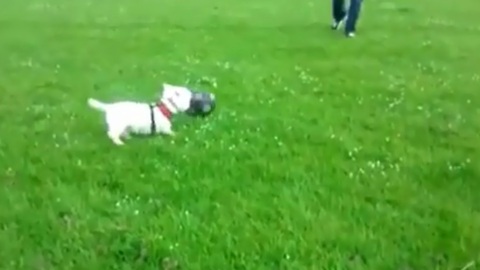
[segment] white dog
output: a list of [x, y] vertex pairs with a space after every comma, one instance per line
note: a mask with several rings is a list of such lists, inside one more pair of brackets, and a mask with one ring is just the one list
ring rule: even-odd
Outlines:
[[172, 115], [178, 113], [187, 111], [190, 107], [192, 96], [192, 92], [188, 88], [166, 84], [163, 84], [163, 89], [159, 103], [154, 104], [142, 103], [130, 101], [125, 101], [110, 103], [104, 103], [92, 98], [88, 99], [89, 106], [97, 110], [104, 112], [106, 121], [108, 128], [108, 136], [115, 144], [120, 145], [124, 144], [121, 138], [128, 138], [129, 133], [138, 134], [156, 134], [161, 133], [173, 136], [172, 125], [170, 120]]

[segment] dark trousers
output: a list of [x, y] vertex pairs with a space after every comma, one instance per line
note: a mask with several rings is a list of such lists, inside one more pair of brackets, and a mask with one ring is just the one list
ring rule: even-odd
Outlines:
[[356, 24], [360, 13], [363, 0], [350, 0], [350, 4], [348, 10], [348, 14], [345, 6], [345, 0], [331, 0], [333, 1], [332, 5], [333, 17], [336, 22], [339, 22], [347, 16], [347, 22], [346, 20], [345, 30], [347, 33], [356, 31]]

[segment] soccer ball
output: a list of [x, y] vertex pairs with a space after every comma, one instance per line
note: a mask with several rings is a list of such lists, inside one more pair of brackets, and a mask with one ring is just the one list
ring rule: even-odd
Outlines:
[[214, 94], [206, 92], [199, 92], [193, 91], [192, 96], [191, 102], [190, 103], [190, 107], [186, 112], [188, 115], [193, 116], [207, 116], [213, 112], [216, 106], [215, 102], [215, 98]]

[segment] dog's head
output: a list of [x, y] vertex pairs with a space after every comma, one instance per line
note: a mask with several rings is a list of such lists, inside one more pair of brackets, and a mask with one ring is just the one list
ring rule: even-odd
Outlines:
[[161, 100], [168, 108], [171, 112], [176, 113], [183, 112], [187, 111], [190, 107], [192, 96], [192, 91], [185, 87], [180, 86], [176, 86], [168, 84], [163, 84], [163, 90], [161, 94]]

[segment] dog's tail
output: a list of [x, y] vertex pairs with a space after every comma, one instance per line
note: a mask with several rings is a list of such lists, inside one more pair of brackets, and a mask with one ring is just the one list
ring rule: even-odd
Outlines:
[[88, 99], [88, 105], [92, 108], [101, 111], [105, 112], [108, 105], [108, 104], [103, 103], [95, 99], [91, 98]]

